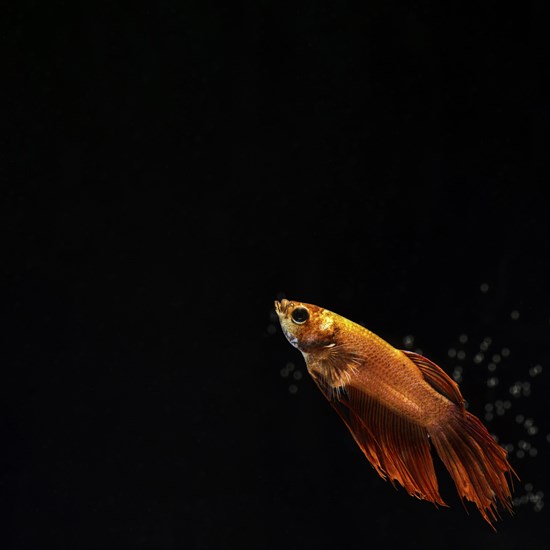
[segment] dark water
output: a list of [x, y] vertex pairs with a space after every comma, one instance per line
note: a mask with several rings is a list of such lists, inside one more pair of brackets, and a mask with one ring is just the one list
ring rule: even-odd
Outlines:
[[[408, 6], [379, 2], [363, 7], [258, 3], [217, 12], [209, 5], [171, 2], [102, 9], [22, 3], [8, 14], [4, 37], [9, 53], [1, 210], [5, 241], [2, 258], [2, 464], [3, 548], [331, 548], [399, 547], [547, 548], [549, 433], [546, 408], [550, 373], [549, 240], [547, 147], [549, 104], [542, 77], [548, 54], [545, 5], [535, 2], [516, 7], [447, 8], [428, 2]], [[438, 470], [441, 491], [450, 508], [437, 510], [380, 480], [309, 378], [299, 353], [287, 344], [273, 318], [272, 301], [283, 296], [324, 306], [368, 327], [398, 347], [420, 350], [458, 380], [470, 407], [506, 447], [521, 480], [515, 485], [515, 515], [504, 513], [495, 535], [473, 508], [465, 512], [445, 471]]]

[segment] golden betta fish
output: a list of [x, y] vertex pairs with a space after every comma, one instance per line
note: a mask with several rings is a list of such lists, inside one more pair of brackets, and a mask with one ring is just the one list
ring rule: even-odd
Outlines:
[[457, 385], [440, 367], [421, 355], [397, 349], [367, 329], [323, 308], [310, 304], [283, 299], [274, 303], [281, 327], [288, 341], [303, 353], [308, 371], [321, 391], [341, 417], [369, 462], [383, 479], [399, 483], [411, 496], [430, 501], [437, 505], [446, 505], [440, 496], [430, 449], [430, 441], [453, 479], [460, 497], [474, 503], [490, 526], [497, 518], [497, 503], [511, 512], [511, 493], [507, 477], [517, 476], [507, 460], [506, 451], [500, 447], [479, 420], [465, 409], [464, 400]]

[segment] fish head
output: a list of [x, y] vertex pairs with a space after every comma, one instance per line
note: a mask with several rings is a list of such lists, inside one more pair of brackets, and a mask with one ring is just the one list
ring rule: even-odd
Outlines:
[[304, 353], [314, 352], [318, 349], [329, 347], [334, 344], [335, 327], [334, 318], [334, 314], [327, 310], [311, 304], [283, 299], [280, 302], [275, 300], [275, 309], [283, 332], [289, 343]]

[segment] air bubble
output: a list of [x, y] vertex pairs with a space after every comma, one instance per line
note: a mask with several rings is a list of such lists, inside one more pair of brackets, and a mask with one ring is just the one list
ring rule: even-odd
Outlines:
[[500, 380], [496, 377], [492, 377], [487, 380], [487, 386], [490, 387], [494, 387], [498, 385], [499, 381]]
[[519, 319], [520, 314], [518, 310], [513, 310], [510, 314], [510, 316], [512, 320], [516, 320]]
[[300, 371], [295, 371], [293, 374], [293, 378], [296, 380], [298, 380], [302, 379], [302, 372]]
[[482, 362], [484, 358], [484, 354], [482, 353], [477, 353], [474, 357], [473, 359], [474, 363], [479, 364]]
[[533, 489], [533, 484], [531, 483], [526, 483], [524, 487], [525, 491], [527, 492], [531, 492]]
[[517, 416], [516, 414], [515, 420], [518, 424], [522, 424], [524, 422], [525, 418], [523, 415], [519, 414]]
[[492, 357], [492, 362], [497, 364], [500, 363], [501, 359], [501, 356], [498, 354], [494, 354]]
[[480, 286], [480, 290], [483, 294], [484, 293], [488, 292], [489, 288], [489, 287], [488, 283], [482, 283]]
[[492, 421], [494, 416], [493, 415], [491, 412], [486, 412], [484, 416], [485, 420], [489, 422]]
[[529, 455], [532, 457], [533, 457], [537, 456], [538, 452], [539, 451], [535, 448], [531, 448], [529, 451]]
[[521, 450], [516, 451], [516, 457], [520, 459], [524, 457], [525, 456], [525, 452], [524, 451], [520, 449]]
[[273, 335], [276, 333], [277, 329], [275, 325], [273, 324], [269, 324], [267, 327], [267, 332], [269, 335]]
[[291, 384], [289, 387], [289, 393], [294, 394], [296, 394], [298, 390], [298, 388], [295, 384]]
[[463, 344], [467, 342], [468, 341], [468, 337], [467, 334], [461, 334], [459, 337], [459, 342]]
[[480, 345], [480, 349], [483, 351], [487, 351], [492, 342], [492, 339], [489, 337], [485, 337], [481, 343]]
[[288, 362], [285, 367], [280, 370], [280, 373], [281, 377], [285, 378], [289, 376], [289, 374], [293, 371], [295, 367], [294, 363], [290, 362]]
[[541, 365], [539, 364], [537, 364], [529, 369], [529, 373], [531, 377], [534, 377], [541, 373], [543, 369]]
[[501, 351], [501, 355], [504, 357], [508, 357], [510, 356], [510, 352], [509, 348], [503, 348]]
[[493, 372], [497, 369], [496, 364], [491, 362], [491, 363], [488, 364], [487, 369], [491, 372]]
[[403, 339], [403, 343], [406, 348], [411, 348], [414, 343], [414, 336], [412, 335], [406, 335]]
[[460, 360], [464, 360], [466, 356], [466, 353], [462, 350], [461, 350], [457, 352], [457, 359]]
[[461, 382], [462, 380], [462, 372], [463, 370], [461, 366], [456, 366], [453, 371], [452, 375], [453, 379], [457, 382]]
[[456, 349], [452, 348], [451, 347], [448, 351], [448, 355], [451, 359], [452, 358], [456, 357], [457, 351], [456, 353]]
[[493, 410], [493, 404], [489, 403], [486, 403], [484, 409], [485, 407], [485, 411], [489, 412]]

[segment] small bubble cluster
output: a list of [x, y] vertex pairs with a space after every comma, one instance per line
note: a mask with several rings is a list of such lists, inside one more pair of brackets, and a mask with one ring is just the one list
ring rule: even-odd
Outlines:
[[[487, 387], [492, 389], [498, 386], [500, 382], [500, 378], [495, 374], [499, 367], [512, 355], [509, 347], [502, 347], [499, 351], [498, 349], [490, 351], [494, 339], [486, 335], [479, 344], [479, 349], [473, 353], [472, 360], [475, 365], [481, 365], [486, 364], [487, 374], [486, 383]], [[530, 396], [530, 386], [529, 382], [515, 382], [509, 389], [510, 394], [515, 397], [526, 396]], [[462, 360], [466, 358], [466, 354], [462, 350], [458, 351], [451, 347], [448, 352], [449, 357]], [[530, 369], [529, 373], [531, 377], [537, 376], [542, 370], [542, 365], [537, 365]], [[461, 338], [459, 335], [459, 342]]]
[[509, 387], [509, 393], [515, 398], [525, 397], [529, 397], [531, 394], [531, 383], [528, 381], [517, 381]]
[[[498, 351], [494, 350], [489, 354], [489, 349], [493, 343], [491, 337], [485, 337], [480, 344], [478, 352], [473, 355], [473, 362], [476, 366], [487, 362], [488, 375], [485, 382], [489, 389], [494, 390], [500, 385], [500, 379], [494, 372], [502, 366], [503, 362], [511, 356], [511, 352], [508, 347], [504, 347]], [[506, 450], [518, 459], [522, 459], [526, 457], [535, 457], [539, 454], [537, 447], [527, 439], [540, 431], [533, 418], [518, 413], [515, 417], [516, 423], [522, 426], [525, 434], [524, 439], [520, 439], [515, 446], [511, 442], [504, 446]], [[507, 398], [501, 399], [486, 403], [484, 409], [484, 420], [491, 423], [496, 417], [505, 415], [512, 407], [513, 401]], [[508, 389], [508, 393], [514, 400], [531, 396], [532, 386], [531, 382], [527, 380], [517, 380]], [[537, 364], [529, 369], [529, 374], [531, 378], [538, 375], [543, 371], [542, 366]], [[454, 375], [458, 372], [458, 376], [452, 376], [457, 380], [462, 378], [463, 367], [455, 367]]]
[[295, 366], [294, 362], [288, 362], [280, 371], [280, 376], [283, 378], [289, 378], [291, 382], [288, 388], [289, 393], [294, 394], [298, 393], [298, 387], [297, 383], [303, 378], [303, 374], [301, 370]]
[[453, 369], [452, 376], [452, 378], [459, 384], [462, 380], [462, 374], [463, 370], [462, 366], [458, 365]]
[[539, 512], [543, 509], [544, 505], [544, 491], [534, 491], [534, 487], [532, 483], [526, 483], [523, 488], [525, 492], [520, 496], [515, 496], [511, 503], [515, 506], [519, 506], [531, 504], [535, 512]]
[[485, 410], [485, 414], [484, 416], [485, 420], [489, 422], [493, 420], [495, 415], [502, 416], [511, 408], [512, 404], [509, 400], [504, 401], [500, 400], [497, 400], [493, 403], [486, 403], [484, 408]]
[[535, 424], [534, 420], [531, 418], [525, 418], [523, 414], [518, 414], [515, 419], [518, 424], [522, 424], [528, 434], [532, 436], [538, 433], [538, 428]]
[[[457, 335], [447, 350], [449, 361], [448, 366], [452, 378], [458, 383], [462, 383], [470, 374], [477, 379], [476, 384], [485, 383], [487, 400], [480, 416], [488, 426], [500, 427], [500, 418], [506, 419], [502, 434], [508, 434], [512, 440], [502, 444], [512, 462], [518, 463], [517, 472], [524, 473], [525, 467], [519, 466], [520, 462], [539, 460], [543, 453], [542, 448], [550, 444], [550, 433], [529, 414], [530, 406], [530, 398], [534, 396], [539, 377], [545, 376], [543, 365], [537, 363], [525, 364], [519, 352], [516, 356], [512, 345], [500, 345], [497, 338], [487, 335], [479, 339], [475, 334], [462, 332]], [[544, 507], [543, 492], [535, 489], [533, 483], [527, 483], [523, 494], [519, 493], [514, 498], [514, 506], [530, 505], [538, 512]], [[520, 321], [520, 310], [511, 308], [508, 314], [507, 322], [511, 324]], [[485, 282], [479, 287], [482, 293], [489, 292], [489, 285]], [[514, 382], [514, 372], [517, 377]]]
[[492, 343], [492, 339], [489, 337], [484, 337], [479, 346], [480, 350], [484, 352], [487, 351]]
[[538, 450], [534, 447], [527, 441], [522, 439], [518, 441], [517, 448], [515, 453], [517, 458], [521, 459], [528, 455], [529, 456], [534, 457], [538, 454]]
[[[499, 385], [500, 381], [499, 377], [495, 373], [498, 366], [502, 363], [503, 359], [510, 357], [510, 350], [506, 347], [502, 348], [499, 353], [496, 349], [491, 353], [488, 352], [493, 342], [492, 338], [488, 336], [484, 337], [479, 344], [479, 348], [470, 354], [462, 347], [471, 340], [466, 333], [461, 333], [457, 339], [459, 345], [448, 349], [447, 354], [452, 359], [456, 359], [463, 362], [470, 358], [475, 365], [483, 365], [485, 362], [488, 373], [486, 381], [487, 388], [494, 388]], [[455, 381], [461, 383], [463, 376], [463, 367], [459, 365], [454, 368], [452, 376]]]
[[515, 454], [516, 458], [521, 459], [528, 456], [533, 458], [538, 455], [538, 448], [527, 438], [534, 436], [539, 432], [539, 428], [535, 423], [534, 419], [530, 418], [526, 418], [523, 414], [517, 414], [515, 417], [515, 422], [523, 427], [525, 434], [525, 439], [523, 438], [519, 440], [515, 449], [511, 443], [504, 447], [510, 453], [515, 450]]

